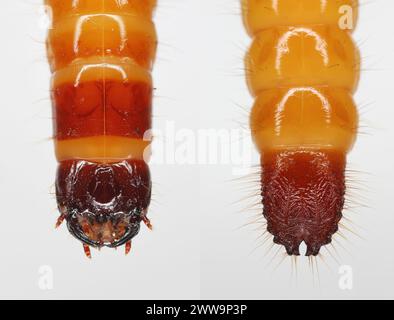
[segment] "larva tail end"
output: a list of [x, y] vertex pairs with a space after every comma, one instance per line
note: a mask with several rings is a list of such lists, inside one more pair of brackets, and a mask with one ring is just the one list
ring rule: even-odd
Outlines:
[[65, 161], [60, 164], [58, 170], [56, 186], [57, 199], [59, 208], [66, 221], [70, 233], [86, 245], [99, 248], [103, 246], [116, 247], [125, 244], [139, 232], [141, 221], [144, 221], [151, 195], [151, 183], [148, 165], [143, 161], [130, 160], [106, 164], [75, 160], [76, 161]]
[[284, 246], [289, 255], [300, 255], [299, 246], [303, 241], [307, 247], [306, 256], [318, 255], [321, 247], [331, 242], [332, 235], [338, 230], [338, 224], [342, 216], [345, 192], [345, 157], [343, 153], [325, 150], [298, 150], [280, 151], [265, 154], [262, 158], [262, 193], [264, 209], [264, 215], [267, 220], [268, 231], [274, 236], [274, 242]]

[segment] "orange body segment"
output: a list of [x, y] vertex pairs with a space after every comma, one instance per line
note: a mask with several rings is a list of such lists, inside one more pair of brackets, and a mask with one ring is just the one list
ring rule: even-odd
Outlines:
[[66, 16], [56, 24], [54, 28], [49, 31], [48, 38], [49, 55], [51, 62], [52, 70], [58, 70], [64, 68], [74, 60], [93, 56], [128, 57], [146, 69], [150, 69], [156, 52], [156, 35], [153, 23], [149, 20], [143, 17], [128, 15], [121, 15], [109, 14], [105, 12], [88, 15], [76, 16]]
[[153, 11], [157, 4], [157, 0], [130, 1], [120, 0], [77, 0], [70, 1], [66, 0], [61, 1], [59, 0], [45, 0], [45, 4], [52, 8], [50, 13], [54, 24], [61, 20], [64, 16], [73, 15], [99, 14], [103, 12], [113, 14], [125, 14], [138, 16], [142, 16], [150, 20], [152, 16]]
[[346, 154], [353, 145], [356, 138], [358, 123], [358, 116], [355, 104], [350, 93], [346, 89], [323, 86], [321, 87], [302, 87], [269, 89], [262, 92], [257, 98], [251, 114], [251, 129], [258, 149], [262, 152], [286, 148], [321, 148], [339, 151]]
[[351, 92], [355, 90], [358, 81], [359, 73], [356, 68], [359, 63], [359, 55], [349, 33], [335, 27], [302, 25], [291, 27], [275, 27], [261, 31], [256, 36], [246, 58], [246, 68], [251, 92], [256, 95], [263, 90], [278, 87], [290, 87], [307, 85], [312, 86], [327, 86], [344, 88]]

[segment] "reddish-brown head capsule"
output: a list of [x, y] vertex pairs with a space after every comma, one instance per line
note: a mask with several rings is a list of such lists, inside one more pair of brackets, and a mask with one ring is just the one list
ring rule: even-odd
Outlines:
[[58, 169], [56, 188], [59, 209], [66, 220], [69, 231], [77, 238], [86, 244], [97, 247], [105, 246], [116, 247], [124, 244], [138, 233], [140, 226], [150, 202], [151, 190], [151, 184], [148, 166], [142, 161], [123, 161], [118, 163], [100, 164], [83, 161], [66, 161], [61, 163]]

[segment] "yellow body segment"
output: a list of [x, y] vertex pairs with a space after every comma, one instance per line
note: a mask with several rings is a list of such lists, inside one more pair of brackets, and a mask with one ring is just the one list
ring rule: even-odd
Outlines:
[[[338, 27], [342, 23], [353, 26], [349, 30], [354, 30], [357, 21], [358, 11], [358, 0], [242, 0], [243, 17], [246, 28], [251, 36], [255, 35], [259, 31], [277, 26], [292, 26], [305, 24], [310, 25], [322, 25]], [[343, 16], [346, 12], [350, 16]]]
[[150, 142], [138, 139], [104, 135], [100, 136], [83, 138], [55, 141], [55, 153], [59, 162], [67, 160], [84, 160], [92, 162], [107, 163], [117, 162], [130, 159], [148, 161], [150, 155], [149, 152], [149, 148]]

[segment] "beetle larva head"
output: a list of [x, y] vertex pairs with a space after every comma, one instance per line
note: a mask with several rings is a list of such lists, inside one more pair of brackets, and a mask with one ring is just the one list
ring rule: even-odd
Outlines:
[[318, 255], [321, 247], [331, 242], [332, 235], [338, 230], [338, 224], [342, 216], [345, 191], [345, 157], [344, 153], [325, 150], [290, 150], [274, 152], [263, 156], [262, 191], [264, 210], [264, 215], [267, 220], [268, 231], [273, 234], [275, 243], [285, 246], [288, 255], [300, 255], [299, 246], [303, 241], [307, 247], [306, 256]]
[[95, 163], [78, 160], [74, 161], [65, 161], [60, 164], [57, 175], [56, 190], [59, 209], [66, 219], [68, 228], [71, 234], [86, 244], [97, 247], [105, 246], [116, 247], [125, 243], [138, 233], [141, 221], [145, 214], [150, 201], [151, 187], [149, 169], [145, 161], [130, 160], [114, 163]]

